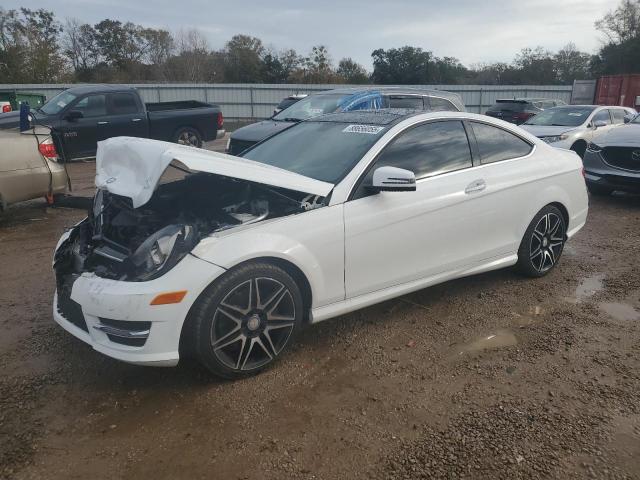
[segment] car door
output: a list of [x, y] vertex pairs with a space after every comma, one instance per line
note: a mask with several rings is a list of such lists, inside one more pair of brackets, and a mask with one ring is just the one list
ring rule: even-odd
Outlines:
[[[473, 199], [484, 189], [482, 174], [473, 167], [469, 141], [462, 121], [451, 120], [425, 123], [406, 130], [394, 139], [379, 155], [363, 177], [357, 184], [350, 200], [345, 203], [345, 287], [347, 299], [458, 268], [475, 263], [486, 248], [478, 235], [491, 223], [486, 213], [474, 207]], [[370, 195], [365, 187], [371, 182], [374, 169], [387, 165], [410, 170], [417, 174], [416, 192], [384, 192]]]
[[107, 106], [108, 114], [107, 123], [101, 124], [98, 136], [98, 141], [119, 136], [144, 137], [148, 137], [148, 126], [146, 114], [143, 109], [136, 95], [131, 92], [119, 92], [107, 94]]
[[545, 177], [548, 171], [543, 164], [546, 160], [532, 157], [534, 146], [527, 140], [512, 132], [495, 125], [478, 121], [468, 121], [468, 126], [476, 147], [476, 156], [479, 160], [478, 174], [486, 183], [486, 189], [473, 199], [474, 209], [482, 217], [482, 221], [476, 227], [475, 238], [483, 244], [479, 257], [485, 261], [491, 258], [501, 258], [517, 253], [524, 230], [537, 211], [532, 211], [536, 202], [531, 201], [539, 195], [540, 183]]
[[106, 105], [106, 96], [103, 94], [92, 94], [80, 98], [65, 111], [62, 118], [66, 118], [70, 112], [77, 111], [83, 115], [80, 118], [68, 119], [63, 120], [58, 128], [61, 132], [64, 139], [65, 158], [78, 158], [91, 157], [95, 155], [96, 145], [98, 132], [98, 128], [104, 120], [107, 114]]
[[[592, 126], [592, 137], [597, 132], [599, 133], [604, 132], [610, 129], [613, 124], [611, 116], [609, 109], [603, 109], [596, 112], [593, 117], [590, 123]], [[596, 127], [595, 123], [600, 121], [605, 123], [605, 126]]]

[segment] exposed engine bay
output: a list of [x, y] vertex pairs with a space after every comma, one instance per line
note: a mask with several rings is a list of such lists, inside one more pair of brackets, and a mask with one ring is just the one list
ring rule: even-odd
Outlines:
[[148, 203], [133, 209], [131, 199], [99, 189], [87, 218], [73, 229], [69, 237], [56, 253], [55, 268], [57, 273], [76, 274], [89, 271], [104, 278], [126, 281], [147, 281], [162, 275], [193, 249], [202, 238], [221, 231], [270, 219], [304, 212], [324, 205], [324, 199], [317, 196], [242, 180], [206, 173], [194, 173], [179, 180], [159, 185]]

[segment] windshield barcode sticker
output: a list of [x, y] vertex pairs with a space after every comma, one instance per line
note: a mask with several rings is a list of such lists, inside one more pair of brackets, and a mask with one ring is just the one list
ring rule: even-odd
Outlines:
[[374, 135], [377, 134], [385, 128], [380, 126], [366, 125], [349, 125], [341, 132], [346, 133], [355, 133], [370, 134]]

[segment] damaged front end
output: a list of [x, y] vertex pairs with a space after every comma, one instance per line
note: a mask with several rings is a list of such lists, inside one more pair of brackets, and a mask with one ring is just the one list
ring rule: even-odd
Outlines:
[[54, 266], [57, 275], [59, 295], [67, 299], [66, 289], [82, 272], [91, 272], [102, 278], [134, 282], [148, 281], [161, 276], [173, 267], [205, 237], [221, 231], [266, 220], [303, 212], [324, 205], [322, 197], [234, 178], [207, 173], [194, 173], [175, 181], [160, 185], [144, 205], [134, 208], [130, 198], [114, 194], [104, 189], [99, 189], [86, 219], [75, 227], [56, 252]]

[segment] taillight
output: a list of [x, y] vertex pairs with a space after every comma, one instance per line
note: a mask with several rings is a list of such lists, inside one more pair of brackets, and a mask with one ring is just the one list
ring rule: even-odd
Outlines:
[[524, 122], [536, 114], [529, 112], [518, 112], [513, 115], [513, 119], [515, 120]]
[[4, 113], [11, 112], [12, 110], [12, 108], [10, 104], [7, 104], [2, 106], [2, 112]]
[[52, 139], [48, 138], [39, 144], [38, 148], [40, 153], [46, 158], [50, 160], [57, 160], [58, 156], [55, 146]]
[[217, 115], [217, 125], [218, 129], [221, 129], [223, 125], [224, 121], [222, 112], [219, 112]]

